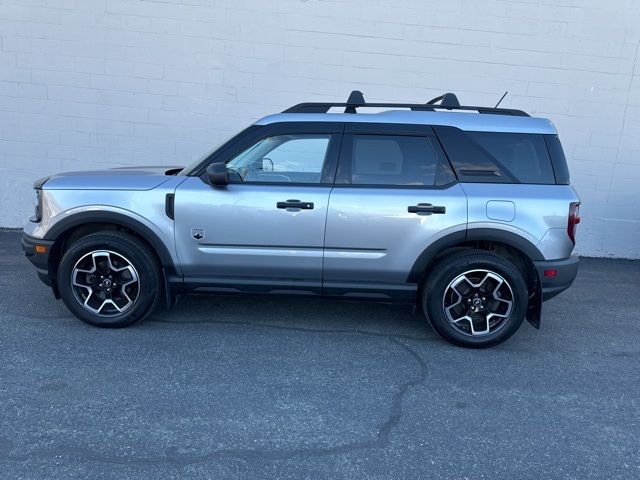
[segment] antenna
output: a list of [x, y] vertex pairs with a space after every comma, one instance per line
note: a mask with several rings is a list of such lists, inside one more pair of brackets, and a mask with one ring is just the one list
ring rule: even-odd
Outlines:
[[503, 95], [497, 103], [494, 108], [497, 108], [499, 105], [501, 103], [508, 93], [508, 91], [505, 91], [505, 93]]

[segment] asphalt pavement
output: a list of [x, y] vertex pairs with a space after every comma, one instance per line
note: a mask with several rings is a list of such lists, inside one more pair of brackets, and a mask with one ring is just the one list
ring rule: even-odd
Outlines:
[[584, 258], [574, 287], [544, 305], [541, 331], [525, 323], [509, 342], [488, 350], [465, 350], [441, 341], [417, 314], [403, 306], [294, 298], [234, 297], [185, 297], [171, 310], [161, 309], [148, 320], [124, 330], [95, 329], [76, 320], [41, 282], [21, 251], [17, 232], [0, 232], [0, 479], [82, 478], [101, 479], [229, 478], [336, 479], [640, 479], [640, 262]]

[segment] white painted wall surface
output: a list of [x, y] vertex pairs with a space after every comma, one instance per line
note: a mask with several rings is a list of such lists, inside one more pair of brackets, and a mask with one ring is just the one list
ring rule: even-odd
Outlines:
[[552, 119], [560, 131], [575, 185], [583, 199], [578, 251], [583, 254], [640, 258], [640, 72], [638, 47], [640, 40], [640, 2], [632, 0], [527, 0], [517, 1], [427, 0], [274, 1], [242, 0], [0, 0], [0, 226], [19, 227], [31, 216], [31, 182], [38, 177], [61, 171], [138, 164], [183, 164], [211, 149], [217, 142], [256, 119], [302, 101], [343, 100], [352, 89], [362, 89], [369, 101], [425, 101], [446, 91], [455, 91], [466, 104], [493, 105], [505, 90], [511, 92], [503, 104]]

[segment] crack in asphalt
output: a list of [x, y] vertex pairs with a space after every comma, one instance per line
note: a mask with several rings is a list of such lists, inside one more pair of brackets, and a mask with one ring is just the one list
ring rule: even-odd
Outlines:
[[378, 332], [358, 329], [329, 329], [297, 327], [288, 325], [281, 325], [257, 322], [246, 322], [215, 320], [192, 320], [182, 321], [155, 319], [149, 319], [148, 322], [168, 324], [183, 324], [187, 325], [192, 324], [216, 324], [238, 326], [253, 326], [309, 333], [357, 334], [369, 336], [389, 338], [396, 338], [417, 341], [439, 341], [436, 337], [416, 336], [407, 334]]
[[[401, 339], [422, 342], [441, 342], [437, 337], [409, 335], [409, 334], [379, 332], [359, 329], [333, 329], [311, 328], [299, 327], [256, 322], [247, 322], [216, 320], [184, 320], [178, 321], [172, 320], [152, 319], [148, 319], [144, 322], [163, 324], [187, 325], [198, 324], [227, 325], [231, 326], [260, 327], [308, 333], [349, 334], [357, 334], [376, 337]], [[10, 312], [0, 312], [0, 315], [12, 315], [35, 320], [62, 319], [68, 319], [73, 318], [68, 315], [63, 315], [47, 316], [47, 317]]]
[[[11, 461], [24, 462], [37, 458], [75, 457], [81, 460], [124, 465], [130, 464], [141, 465], [169, 464], [180, 467], [217, 460], [230, 458], [242, 460], [287, 460], [295, 457], [336, 455], [364, 449], [384, 449], [390, 444], [392, 431], [401, 421], [403, 410], [403, 401], [410, 388], [418, 385], [426, 380], [428, 372], [426, 362], [414, 349], [402, 342], [398, 338], [412, 340], [431, 340], [426, 337], [416, 337], [400, 334], [391, 334], [354, 329], [342, 329], [336, 330], [304, 328], [260, 323], [224, 321], [205, 321], [179, 322], [167, 320], [153, 320], [158, 323], [207, 323], [265, 327], [310, 333], [329, 334], [354, 334], [385, 338], [405, 351], [415, 360], [419, 371], [417, 376], [400, 384], [392, 398], [388, 418], [378, 426], [376, 436], [368, 440], [360, 440], [336, 446], [297, 448], [284, 450], [234, 448], [214, 450], [203, 454], [180, 453], [178, 447], [172, 446], [165, 450], [163, 455], [153, 456], [114, 455], [103, 453], [84, 447], [65, 446], [34, 450], [23, 454], [10, 454], [14, 443], [9, 439], [0, 437], [0, 461]], [[38, 320], [43, 318], [22, 314], [13, 314]]]

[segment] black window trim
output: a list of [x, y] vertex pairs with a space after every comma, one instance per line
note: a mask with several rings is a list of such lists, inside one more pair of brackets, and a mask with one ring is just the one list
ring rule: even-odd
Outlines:
[[225, 155], [228, 150], [233, 148], [236, 144], [246, 138], [251, 137], [261, 128], [255, 125], [251, 125], [240, 132], [228, 140], [202, 160], [199, 164], [191, 169], [185, 176], [202, 176], [209, 165]]
[[[551, 163], [552, 170], [554, 175], [556, 185], [570, 185], [570, 174], [566, 160], [566, 154], [565, 154], [561, 143], [557, 134], [552, 135], [550, 134], [543, 134], [544, 140]], [[563, 158], [561, 160], [552, 150], [550, 143], [552, 141], [557, 142], [557, 146], [561, 149]], [[566, 174], [566, 178], [558, 178], [562, 174], [560, 173]], [[564, 163], [564, 166], [560, 163]]]

